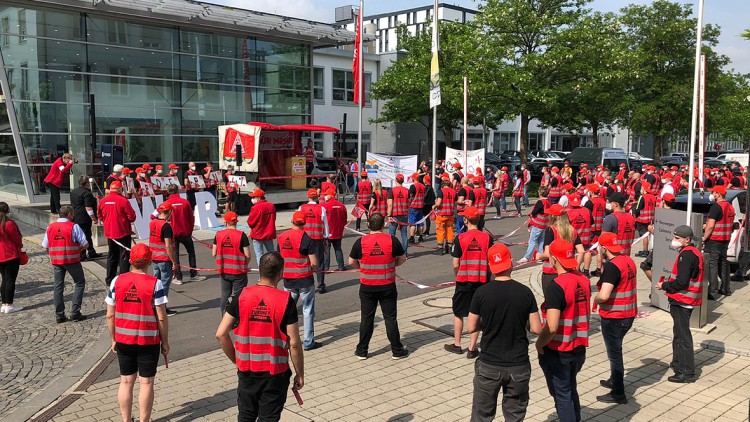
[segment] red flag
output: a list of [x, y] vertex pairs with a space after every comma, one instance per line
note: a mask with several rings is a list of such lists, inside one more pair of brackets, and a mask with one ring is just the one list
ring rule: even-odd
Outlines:
[[362, 39], [362, 21], [363, 11], [361, 6], [358, 13], [358, 15], [355, 30], [356, 33], [355, 38], [353, 62], [352, 69], [354, 84], [354, 104], [360, 104], [360, 96], [361, 92], [360, 83], [360, 51]]

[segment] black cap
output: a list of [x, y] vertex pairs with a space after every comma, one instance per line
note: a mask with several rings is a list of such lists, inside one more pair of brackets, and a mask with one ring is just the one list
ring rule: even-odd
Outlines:
[[691, 227], [686, 225], [681, 225], [676, 228], [673, 233], [676, 236], [683, 238], [691, 238], [691, 239], [695, 236]]
[[622, 193], [616, 192], [614, 192], [607, 197], [607, 201], [611, 202], [615, 202], [619, 204], [620, 206], [624, 207], [628, 199], [628, 196]]

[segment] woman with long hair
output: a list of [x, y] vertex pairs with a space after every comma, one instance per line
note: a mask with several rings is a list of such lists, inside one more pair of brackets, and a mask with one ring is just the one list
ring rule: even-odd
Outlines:
[[387, 191], [382, 187], [382, 183], [378, 178], [374, 182], [373, 192], [371, 201], [370, 206], [370, 215], [376, 212], [384, 216], [387, 214]]
[[2, 298], [2, 305], [0, 308], [0, 313], [11, 313], [19, 311], [24, 307], [14, 305], [15, 286], [20, 266], [20, 262], [21, 250], [23, 246], [21, 234], [15, 222], [9, 218], [10, 210], [8, 204], [4, 202], [0, 202], [0, 276], [2, 279], [0, 286], [0, 291]]
[[549, 284], [557, 277], [557, 273], [555, 269], [549, 262], [550, 253], [549, 246], [555, 239], [563, 239], [569, 242], [574, 246], [579, 266], [582, 262], [585, 251], [577, 232], [571, 224], [569, 219], [562, 206], [558, 204], [554, 204], [545, 212], [548, 216], [548, 227], [544, 232], [543, 252], [538, 258], [543, 261], [542, 274], [542, 288], [545, 293]]
[[503, 175], [501, 170], [497, 170], [495, 174], [495, 178], [494, 185], [492, 191], [493, 203], [496, 209], [496, 216], [492, 219], [497, 219], [501, 218], [501, 212], [503, 212], [502, 206], [502, 202], [505, 193], [503, 189]]
[[521, 217], [522, 213], [521, 208], [521, 200], [524, 195], [524, 180], [522, 171], [517, 171], [515, 175], [515, 180], [513, 189], [512, 194], [514, 200], [514, 204], [517, 210], [515, 217]]

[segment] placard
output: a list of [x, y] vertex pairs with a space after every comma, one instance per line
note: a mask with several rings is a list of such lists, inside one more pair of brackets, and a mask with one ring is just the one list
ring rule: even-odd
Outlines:
[[[416, 171], [419, 158], [415, 155], [407, 156], [392, 156], [367, 152], [365, 166], [369, 180], [380, 180], [384, 187], [391, 187], [395, 185], [395, 178], [398, 173], [403, 174], [406, 178]], [[405, 180], [404, 186], [409, 188], [412, 184]]]
[[134, 184], [134, 180], [130, 177], [126, 177], [124, 178], [125, 184], [125, 191], [129, 193], [135, 191]]
[[141, 192], [140, 195], [143, 196], [147, 196], [151, 197], [155, 196], [154, 190], [152, 184], [147, 182], [141, 182], [140, 184], [141, 188]]
[[172, 184], [176, 185], [176, 186], [180, 187], [181, 185], [178, 178], [174, 176], [169, 176], [165, 177], [151, 177], [151, 179], [153, 186], [161, 190], [166, 191], [168, 186]]
[[[464, 151], [462, 150], [454, 149], [446, 147], [445, 162], [445, 170], [449, 173], [453, 174], [456, 170], [453, 166], [454, 163], [459, 163], [463, 168], [462, 173], [465, 175], [470, 175], [474, 176], [476, 173], [476, 168], [482, 169], [482, 175], [486, 171], [484, 158], [485, 156], [485, 150], [484, 148], [476, 150], [467, 151], [467, 157], [465, 160]], [[513, 173], [516, 169], [509, 169]]]
[[233, 183], [239, 187], [247, 187], [247, 183], [246, 178], [245, 176], [230, 175], [229, 174], [228, 179], [230, 183]]
[[187, 178], [189, 182], [193, 188], [206, 188], [206, 185], [203, 176], [199, 175], [188, 175]]

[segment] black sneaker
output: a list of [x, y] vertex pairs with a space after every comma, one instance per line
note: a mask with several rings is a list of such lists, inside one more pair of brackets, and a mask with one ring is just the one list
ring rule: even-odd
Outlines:
[[467, 359], [474, 359], [478, 357], [480, 353], [478, 349], [474, 350], [468, 350], [467, 353]]
[[605, 403], [622, 404], [627, 404], [628, 402], [627, 397], [626, 399], [625, 395], [620, 396], [616, 396], [611, 393], [606, 393], [608, 394], [596, 396], [597, 400], [597, 401]]
[[177, 314], [178, 312], [172, 309], [168, 308], [166, 308], [166, 312], [167, 316], [173, 316]]
[[308, 351], [312, 350], [317, 349], [323, 346], [323, 344], [319, 342], [313, 342], [313, 343], [311, 346], [304, 348], [303, 347], [304, 351]]
[[598, 269], [595, 270], [590, 272], [591, 277], [600, 277], [601, 275], [601, 271]]
[[413, 244], [415, 243], [415, 239], [413, 236], [408, 238], [408, 242], [409, 244]]
[[424, 238], [421, 234], [417, 239], [419, 243], [420, 243], [424, 242]]
[[441, 245], [437, 251], [437, 255], [439, 256], [443, 256], [445, 253], [445, 251], [443, 247]]
[[360, 360], [366, 360], [368, 356], [367, 357], [367, 353], [361, 354], [357, 352], [355, 352], [355, 356]]
[[446, 344], [444, 345], [444, 349], [449, 352], [457, 354], [462, 354], [465, 352], [464, 351], [461, 347], [451, 343], [452, 344]]
[[601, 386], [606, 388], [611, 389], [613, 388], [613, 385], [610, 379], [606, 379], [608, 380], [601, 380], [599, 381]]
[[56, 320], [56, 321], [58, 324], [66, 322], [70, 320], [65, 316], [61, 317], [57, 317]]
[[695, 377], [693, 376], [688, 376], [684, 374], [675, 374], [675, 375], [668, 377], [668, 381], [674, 383], [691, 383], [695, 382]]
[[392, 357], [393, 360], [398, 360], [403, 359], [409, 356], [410, 353], [408, 349], [404, 348], [402, 353], [398, 354], [394, 354]]
[[87, 316], [82, 314], [78, 314], [76, 315], [72, 315], [70, 319], [74, 321], [79, 322], [87, 319]]
[[325, 294], [327, 292], [326, 287], [324, 284], [320, 284], [317, 290], [317, 292], [320, 294]]
[[583, 275], [587, 277], [587, 278], [591, 278], [591, 274], [590, 271], [586, 270], [584, 270], [583, 273]]
[[89, 259], [95, 259], [99, 258], [103, 256], [103, 254], [99, 253], [88, 253]]

